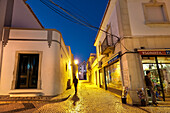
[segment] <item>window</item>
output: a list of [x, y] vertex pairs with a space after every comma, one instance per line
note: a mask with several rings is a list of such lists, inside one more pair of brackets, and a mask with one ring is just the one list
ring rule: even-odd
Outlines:
[[169, 20], [168, 15], [166, 9], [165, 3], [156, 2], [155, 0], [155, 2], [145, 3], [143, 3], [144, 14], [145, 18], [145, 23], [148, 24], [160, 24], [169, 23]]

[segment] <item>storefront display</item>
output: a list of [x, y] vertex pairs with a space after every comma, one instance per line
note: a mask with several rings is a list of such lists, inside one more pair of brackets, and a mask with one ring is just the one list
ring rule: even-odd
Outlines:
[[[168, 92], [168, 88], [170, 84], [170, 56], [159, 56], [153, 55], [155, 56], [149, 56], [143, 55], [142, 57], [142, 61], [144, 73], [146, 76], [146, 71], [150, 71], [151, 73], [151, 80], [154, 85], [154, 89], [156, 93], [156, 96], [158, 100], [165, 100], [165, 96], [166, 96]], [[148, 94], [149, 96], [151, 95], [149, 94]], [[162, 88], [163, 86], [163, 90]]]
[[122, 83], [120, 71], [120, 63], [118, 60], [117, 62], [105, 68], [106, 78], [106, 82], [108, 87], [109, 86], [113, 87], [117, 89], [122, 89]]

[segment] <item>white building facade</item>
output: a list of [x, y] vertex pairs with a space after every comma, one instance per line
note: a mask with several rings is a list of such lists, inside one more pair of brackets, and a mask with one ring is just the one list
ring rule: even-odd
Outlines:
[[[122, 89], [127, 86], [128, 90], [127, 101], [130, 104], [139, 104], [140, 100], [136, 92], [139, 89], [143, 89], [146, 96], [146, 100], [149, 101], [149, 95], [145, 83], [144, 76], [146, 75], [146, 71], [152, 71], [151, 80], [154, 82], [155, 86], [154, 86], [160, 94], [164, 100], [170, 92], [170, 86], [169, 82], [170, 74], [170, 59], [169, 52], [170, 44], [169, 46], [170, 38], [170, 19], [169, 21], [170, 13], [170, 1], [166, 0], [109, 0], [103, 19], [101, 23], [100, 28], [107, 32], [99, 31], [95, 41], [94, 46], [96, 46], [97, 59], [99, 63], [99, 75], [97, 76], [103, 75], [105, 80], [105, 89], [112, 88], [116, 90], [121, 94]], [[161, 91], [158, 91], [158, 88], [161, 88]]]
[[94, 78], [92, 73], [92, 69], [93, 69], [92, 65], [94, 62], [96, 58], [96, 54], [94, 53], [90, 53], [90, 55], [87, 61], [86, 66], [87, 71], [86, 74], [87, 76], [87, 80], [92, 83], [94, 83], [93, 78]]
[[2, 45], [1, 52], [1, 58], [2, 58], [1, 62], [0, 95], [21, 96], [37, 96], [41, 95], [46, 96], [52, 96], [60, 94], [66, 90], [71, 84], [73, 72], [72, 64], [73, 62], [73, 56], [70, 48], [65, 45], [64, 41], [60, 32], [54, 29], [44, 29], [43, 27], [30, 8], [23, 0], [1, 0], [0, 4], [2, 8], [1, 12], [4, 11], [4, 15], [2, 15], [0, 23], [1, 23], [1, 34], [2, 38], [1, 45]]
[[78, 64], [78, 76], [79, 80], [87, 80], [86, 71], [87, 73], [86, 66], [86, 62], [84, 60], [82, 63]]

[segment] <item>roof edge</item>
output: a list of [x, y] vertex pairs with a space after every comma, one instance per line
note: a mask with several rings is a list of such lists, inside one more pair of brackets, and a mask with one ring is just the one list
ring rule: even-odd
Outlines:
[[35, 14], [32, 9], [26, 2], [28, 0], [23, 0], [23, 1], [28, 8], [35, 18], [42, 28], [44, 28], [44, 27], [39, 20]]
[[109, 0], [106, 8], [101, 22], [100, 25], [98, 32], [96, 36], [95, 41], [93, 45], [95, 45], [97, 38], [99, 34], [101, 28], [104, 20], [109, 7], [111, 0]]

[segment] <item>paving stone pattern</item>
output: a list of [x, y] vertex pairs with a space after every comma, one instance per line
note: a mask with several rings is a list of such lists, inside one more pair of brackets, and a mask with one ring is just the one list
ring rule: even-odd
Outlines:
[[157, 106], [159, 107], [152, 106], [142, 107], [138, 107], [127, 105], [121, 103], [121, 99], [115, 96], [112, 92], [106, 91], [93, 85], [83, 81], [78, 84], [78, 92], [76, 96], [74, 93], [74, 88], [73, 88], [58, 96], [51, 99], [50, 101], [46, 102], [41, 102], [43, 101], [38, 102], [32, 101], [25, 103], [1, 103], [0, 106], [0, 112], [3, 113], [16, 113], [14, 112], [21, 113], [70, 113], [118, 113], [170, 113], [170, 107], [168, 106]]
[[120, 98], [117, 97], [113, 95], [113, 93], [108, 92], [110, 91], [106, 91], [103, 89], [97, 88], [97, 87], [91, 84], [87, 83], [79, 83], [78, 91], [77, 95], [74, 95], [74, 92], [73, 92], [71, 97], [65, 101], [58, 103], [47, 104], [35, 111], [35, 113], [61, 113], [59, 112], [66, 113], [79, 113], [77, 112], [84, 113], [134, 113], [139, 112], [137, 113], [142, 113], [149, 112], [145, 110], [145, 109], [127, 105], [121, 103]]

